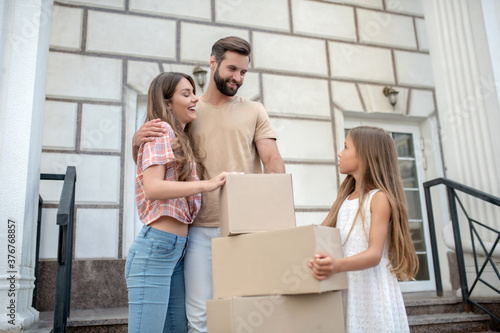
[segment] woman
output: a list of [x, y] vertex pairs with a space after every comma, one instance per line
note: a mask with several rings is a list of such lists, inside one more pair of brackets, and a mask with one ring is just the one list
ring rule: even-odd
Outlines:
[[185, 309], [183, 259], [187, 241], [188, 226], [195, 219], [201, 204], [201, 193], [215, 190], [224, 184], [226, 173], [221, 174], [209, 180], [199, 180], [200, 168], [192, 146], [192, 141], [187, 133], [189, 123], [196, 119], [196, 104], [198, 100], [195, 94], [195, 86], [192, 77], [181, 73], [162, 73], [153, 80], [148, 92], [147, 121], [158, 118], [167, 123], [166, 131], [163, 135], [141, 145], [138, 152], [136, 179], [136, 202], [139, 215], [144, 225], [129, 251], [125, 269], [129, 300], [129, 332], [187, 332]]

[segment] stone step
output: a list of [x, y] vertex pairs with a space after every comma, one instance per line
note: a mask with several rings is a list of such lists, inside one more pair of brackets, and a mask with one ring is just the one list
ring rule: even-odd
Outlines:
[[[454, 332], [458, 333], [463, 332], [495, 332], [488, 330], [488, 326], [489, 316], [470, 313], [445, 313], [443, 314], [410, 315], [408, 318], [411, 333], [432, 333], [437, 332], [441, 333]], [[81, 310], [73, 311], [72, 316], [68, 322], [68, 332], [89, 333], [117, 332], [115, 333], [127, 332], [127, 308], [115, 308], [113, 309], [103, 309]], [[26, 333], [48, 333], [52, 331], [52, 312], [45, 312], [38, 323], [27, 331], [22, 331]]]
[[99, 333], [106, 332], [127, 333], [128, 316], [128, 307], [122, 307], [120, 308], [94, 309], [78, 310], [72, 311], [68, 323], [68, 332], [75, 333]]
[[410, 315], [408, 318], [411, 333], [452, 333], [487, 332], [489, 329], [489, 315], [470, 313], [440, 313], [438, 314]]
[[[67, 327], [67, 332], [80, 333], [106, 333], [104, 332], [116, 333], [127, 332], [128, 314], [128, 307], [122, 307], [120, 308], [93, 309], [77, 310], [79, 309], [71, 310], [70, 318], [68, 318]], [[27, 333], [52, 333], [54, 311], [40, 312], [39, 321], [28, 329], [20, 332]]]
[[[455, 332], [494, 332], [489, 325], [489, 316], [482, 313], [464, 313], [461, 299], [453, 295], [445, 295], [445, 297], [437, 297], [432, 293], [413, 293], [404, 295], [404, 299], [411, 331], [412, 333]], [[127, 332], [128, 307], [120, 308], [96, 309], [79, 310], [77, 309], [71, 310], [71, 316], [68, 321], [68, 332], [86, 333], [121, 332]], [[53, 325], [53, 312], [40, 312], [40, 321], [23, 333], [50, 333]], [[499, 304], [497, 299], [492, 303]]]
[[461, 298], [451, 295], [446, 295], [443, 297], [438, 297], [432, 294], [423, 295], [420, 293], [404, 294], [404, 299], [406, 310], [408, 316], [413, 315], [438, 314], [443, 313], [457, 313], [464, 312], [464, 307]]

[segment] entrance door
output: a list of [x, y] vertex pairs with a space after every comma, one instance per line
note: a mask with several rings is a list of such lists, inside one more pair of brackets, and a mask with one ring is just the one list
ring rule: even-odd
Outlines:
[[372, 120], [363, 120], [345, 119], [344, 123], [346, 135], [350, 128], [363, 125], [380, 127], [386, 130], [390, 133], [396, 144], [399, 164], [408, 210], [410, 231], [413, 242], [419, 261], [420, 267], [415, 281], [400, 282], [400, 287], [403, 292], [408, 292], [430, 290], [435, 290], [434, 274], [432, 263], [432, 254], [430, 250], [429, 234], [425, 208], [425, 202], [422, 183], [423, 179], [424, 169], [423, 171], [424, 162], [422, 158], [420, 131], [418, 125], [384, 122]]

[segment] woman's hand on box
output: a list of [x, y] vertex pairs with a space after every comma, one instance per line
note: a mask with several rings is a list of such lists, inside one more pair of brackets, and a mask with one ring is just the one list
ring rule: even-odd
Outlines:
[[215, 190], [221, 187], [225, 183], [226, 179], [226, 177], [228, 174], [227, 172], [223, 172], [218, 175], [210, 179], [211, 180], [204, 181], [206, 185], [203, 191], [201, 192], [210, 192]]

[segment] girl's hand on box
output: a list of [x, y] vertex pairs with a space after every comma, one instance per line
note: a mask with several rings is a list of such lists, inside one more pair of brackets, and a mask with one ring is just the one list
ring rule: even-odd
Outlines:
[[312, 270], [313, 276], [318, 280], [323, 280], [338, 272], [335, 269], [337, 265], [337, 259], [333, 258], [328, 254], [320, 251], [316, 253], [313, 259], [311, 259], [308, 265]]

